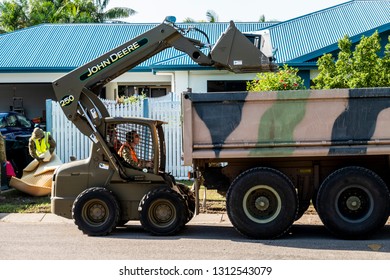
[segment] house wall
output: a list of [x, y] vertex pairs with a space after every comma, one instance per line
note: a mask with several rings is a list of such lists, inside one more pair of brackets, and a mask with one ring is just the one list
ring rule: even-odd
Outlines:
[[50, 83], [65, 74], [66, 73], [36, 73], [31, 72], [27, 73], [0, 73], [0, 84], [15, 83]]
[[[207, 92], [207, 80], [251, 80], [256, 77], [256, 73], [248, 74], [236, 74], [220, 70], [208, 70], [175, 71], [143, 72], [127, 72], [106, 85], [106, 98], [114, 100], [118, 97], [118, 85], [136, 85], [159, 86], [167, 86], [171, 92], [181, 93], [191, 87], [193, 92]], [[30, 118], [45, 117], [45, 103], [47, 99], [57, 100], [50, 84], [55, 80], [67, 73], [0, 73], [0, 111], [8, 111], [13, 104], [13, 97], [22, 97], [23, 99], [26, 116]]]
[[164, 71], [153, 73], [142, 72], [138, 73], [128, 72], [115, 79], [106, 86], [106, 98], [115, 100], [118, 95], [118, 85], [146, 85], [150, 86], [154, 85], [169, 86], [172, 92], [180, 93], [191, 87], [193, 92], [207, 92], [207, 80], [253, 80], [257, 75], [253, 73], [249, 74], [235, 74], [227, 71], [215, 70], [199, 70], [197, 71]]
[[207, 92], [207, 81], [216, 80], [214, 81], [231, 80], [252, 80], [256, 77], [256, 73], [235, 74], [224, 70], [206, 70], [204, 71], [190, 71], [189, 76], [189, 87], [191, 87], [193, 92], [197, 92], [201, 93], [203, 92]]
[[298, 74], [304, 81], [304, 86], [308, 89], [310, 88], [311, 76], [311, 71], [309, 70], [300, 70], [298, 73]]
[[31, 119], [39, 117], [45, 117], [45, 112], [46, 108], [45, 99], [55, 99], [51, 84], [49, 83], [39, 83], [41, 84], [26, 83], [22, 84], [18, 83], [10, 83], [6, 84], [0, 84], [0, 111], [4, 112], [9, 111], [13, 109], [13, 97], [21, 97], [23, 101], [24, 114]]
[[142, 85], [147, 86], [160, 85], [167, 86], [171, 86], [171, 75], [158, 75], [151, 72], [128, 72], [123, 74], [106, 85], [106, 98], [114, 100], [118, 97], [118, 85], [127, 85], [131, 86], [132, 85], [136, 86]]
[[63, 73], [0, 73], [0, 111], [9, 111], [13, 105], [13, 97], [23, 97], [23, 106], [27, 117], [31, 119], [38, 117], [45, 117], [46, 103], [46, 99], [55, 99], [55, 98], [51, 83], [55, 80], [63, 75]]

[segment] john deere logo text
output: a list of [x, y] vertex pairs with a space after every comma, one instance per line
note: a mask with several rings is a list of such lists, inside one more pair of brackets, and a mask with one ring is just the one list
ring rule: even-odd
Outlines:
[[91, 77], [102, 70], [120, 60], [129, 55], [141, 47], [145, 45], [148, 41], [148, 39], [144, 38], [131, 44], [119, 51], [111, 54], [107, 58], [96, 65], [89, 68], [87, 72], [86, 72], [80, 76], [80, 80], [84, 81], [85, 80]]

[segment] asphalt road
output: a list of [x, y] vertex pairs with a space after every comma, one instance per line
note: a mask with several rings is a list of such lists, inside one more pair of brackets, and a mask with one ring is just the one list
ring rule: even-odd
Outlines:
[[305, 215], [293, 225], [288, 235], [276, 240], [251, 240], [240, 235], [231, 225], [226, 214], [202, 214], [194, 218], [181, 233], [175, 236], [163, 237], [152, 236], [143, 230], [138, 222], [131, 222], [124, 226], [115, 230], [111, 235], [103, 237], [90, 237], [82, 234], [71, 220], [64, 219], [51, 214], [14, 214], [8, 215], [0, 214], [0, 260], [130, 260], [179, 260], [390, 260], [390, 222], [386, 226], [369, 240], [340, 240], [331, 236], [319, 220], [317, 215]]

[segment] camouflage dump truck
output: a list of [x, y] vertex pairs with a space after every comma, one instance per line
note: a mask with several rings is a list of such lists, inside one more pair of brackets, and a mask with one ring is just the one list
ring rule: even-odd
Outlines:
[[198, 93], [184, 92], [183, 97], [183, 148], [185, 165], [193, 165], [197, 186], [202, 182], [208, 189], [217, 189], [222, 193], [226, 193], [227, 213], [234, 227], [242, 234], [252, 238], [276, 238], [287, 232], [295, 220], [299, 219], [312, 202], [326, 228], [340, 238], [354, 239], [367, 238], [385, 225], [389, 215], [390, 156], [390, 88], [318, 90], [249, 93], [245, 92], [229, 93]]

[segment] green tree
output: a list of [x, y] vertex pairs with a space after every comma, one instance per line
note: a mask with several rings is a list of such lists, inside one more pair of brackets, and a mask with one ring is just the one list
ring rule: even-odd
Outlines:
[[28, 0], [13, 0], [11, 1], [5, 1], [0, 4], [0, 33], [11, 32], [24, 27], [28, 26], [28, 19], [26, 13], [28, 5]]
[[[206, 15], [207, 23], [208, 22], [213, 23], [218, 22], [218, 16], [215, 11], [211, 10], [207, 10]], [[186, 17], [183, 21], [185, 23], [205, 22], [206, 22], [205, 20], [196, 20], [190, 17]]]
[[266, 20], [266, 18], [264, 14], [262, 14], [259, 18], [258, 22], [264, 22], [262, 23], [269, 22], [273, 22], [275, 23], [280, 21], [276, 19]]
[[218, 22], [218, 16], [215, 11], [211, 10], [208, 10], [206, 13], [206, 17], [208, 22], [213, 23]]
[[121, 18], [125, 18], [135, 14], [137, 12], [136, 11], [130, 8], [120, 7], [115, 7], [107, 10], [107, 7], [109, 3], [109, 0], [95, 0], [95, 5], [97, 9], [95, 21], [101, 23], [107, 20], [109, 20]]
[[380, 81], [380, 73], [384, 70], [380, 68], [381, 62], [381, 58], [379, 57], [379, 53], [381, 49], [380, 38], [378, 32], [376, 32], [370, 37], [364, 37], [363, 35], [361, 42], [357, 45], [355, 50], [353, 54], [353, 68], [352, 66], [353, 75], [348, 85], [352, 88], [373, 87], [377, 87], [381, 86]]
[[188, 17], [184, 19], [183, 22], [186, 23], [194, 23], [197, 21], [195, 19]]
[[379, 55], [381, 49], [380, 38], [377, 31], [371, 37], [362, 36], [361, 40], [352, 52], [352, 42], [348, 36], [344, 36], [338, 43], [340, 49], [336, 63], [334, 57], [330, 54], [326, 54], [321, 57], [317, 63], [320, 74], [312, 81], [316, 84], [312, 88], [319, 89], [342, 88], [352, 88], [373, 87], [390, 86], [389, 80], [390, 60], [390, 42], [386, 46], [385, 56], [381, 59]]
[[351, 58], [352, 54], [351, 49], [352, 43], [347, 35], [343, 37], [345, 38], [340, 39], [338, 43], [340, 51], [338, 55], [338, 59], [335, 63], [333, 56], [330, 54], [326, 54], [321, 57], [318, 61], [318, 68], [320, 73], [314, 80], [317, 88], [327, 89], [334, 88], [348, 88], [347, 82], [351, 78], [352, 68], [352, 62]]
[[383, 70], [380, 76], [381, 76], [381, 84], [390, 86], [390, 37], [389, 35], [387, 44], [385, 47], [384, 55], [381, 61], [381, 63], [380, 68], [383, 69]]
[[5, 0], [0, 5], [0, 29], [4, 32], [14, 31], [18, 29], [42, 23], [77, 23], [90, 22], [100, 23], [109, 20], [131, 16], [135, 13], [134, 9], [117, 7], [106, 10], [110, 0], [30, 0]]
[[56, 23], [73, 22], [71, 19], [70, 21], [72, 10], [76, 9], [76, 4], [70, 1], [64, 0], [45, 1], [37, 0], [29, 0], [29, 11], [30, 9], [29, 18], [29, 25], [31, 26], [43, 23]]
[[259, 18], [259, 22], [266, 22], [265, 16], [263, 13]]
[[[93, 0], [56, 0], [57, 11], [54, 15], [54, 22], [63, 23], [95, 23], [99, 22], [97, 19], [98, 9]], [[35, 1], [40, 2], [40, 0], [33, 0]]]
[[281, 68], [280, 68], [275, 72], [271, 72], [257, 73], [256, 77], [254, 80], [247, 82], [247, 90], [256, 92], [261, 91], [271, 91], [292, 90], [296, 90], [305, 89], [304, 81], [298, 74], [298, 69], [290, 67], [286, 64]]

